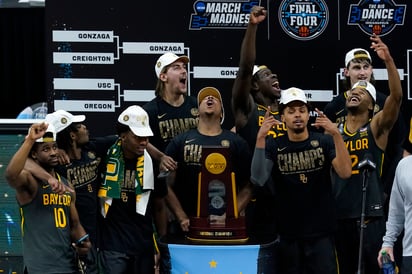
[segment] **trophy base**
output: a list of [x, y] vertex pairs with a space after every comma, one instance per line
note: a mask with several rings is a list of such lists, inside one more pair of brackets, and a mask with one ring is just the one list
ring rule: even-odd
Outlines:
[[207, 217], [194, 217], [190, 218], [190, 229], [188, 234], [187, 239], [193, 242], [199, 243], [210, 244], [238, 244], [245, 243], [249, 238], [246, 232], [245, 219], [243, 216], [236, 218], [230, 218], [226, 219], [225, 224], [210, 224]]

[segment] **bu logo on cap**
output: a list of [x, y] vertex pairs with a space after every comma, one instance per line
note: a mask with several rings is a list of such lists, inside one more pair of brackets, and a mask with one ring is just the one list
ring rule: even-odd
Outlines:
[[64, 116], [62, 119], [61, 117], [61, 122], [63, 125], [67, 124], [68, 121], [67, 120]]

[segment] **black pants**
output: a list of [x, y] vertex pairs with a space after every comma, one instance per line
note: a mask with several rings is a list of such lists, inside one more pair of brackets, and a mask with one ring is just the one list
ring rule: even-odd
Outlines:
[[154, 254], [151, 252], [144, 253], [137, 255], [130, 255], [114, 251], [99, 250], [99, 259], [102, 266], [102, 272], [105, 274], [154, 274]]
[[298, 240], [284, 239], [280, 235], [279, 250], [279, 263], [280, 269], [279, 273], [286, 274], [338, 274], [335, 246], [333, 238], [333, 235], [330, 236], [319, 237], [308, 239], [300, 239]]
[[[344, 219], [342, 220], [338, 220], [338, 225], [335, 240], [339, 264], [340, 274], [352, 274], [357, 272], [358, 268], [359, 255], [360, 237], [360, 223], [359, 219]], [[379, 273], [380, 270], [377, 261], [377, 257], [382, 245], [382, 239], [385, 233], [385, 219], [382, 217], [378, 217], [370, 220], [366, 219], [366, 226], [363, 230], [364, 236], [362, 246], [362, 268], [364, 274], [374, 274]]]
[[403, 258], [402, 256], [402, 261], [399, 274], [412, 274], [412, 256], [404, 256]]

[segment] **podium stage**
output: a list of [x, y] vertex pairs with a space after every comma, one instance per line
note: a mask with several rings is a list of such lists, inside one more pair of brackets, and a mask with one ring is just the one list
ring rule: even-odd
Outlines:
[[185, 238], [181, 237], [179, 238], [165, 237], [160, 240], [159, 247], [162, 253], [162, 263], [165, 267], [165, 274], [183, 274], [181, 273], [193, 274], [276, 274], [276, 266], [275, 255], [277, 251], [277, 240], [267, 241], [256, 241], [250, 238], [247, 242], [240, 244], [226, 245], [220, 244], [196, 244]]

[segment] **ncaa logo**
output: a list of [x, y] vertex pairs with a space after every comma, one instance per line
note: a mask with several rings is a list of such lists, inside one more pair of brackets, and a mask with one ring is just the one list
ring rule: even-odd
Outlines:
[[315, 38], [321, 34], [327, 27], [329, 19], [329, 13], [326, 4], [323, 0], [314, 0], [310, 1], [306, 0], [283, 0], [280, 5], [278, 17], [282, 28], [290, 37], [299, 40], [310, 40]]

